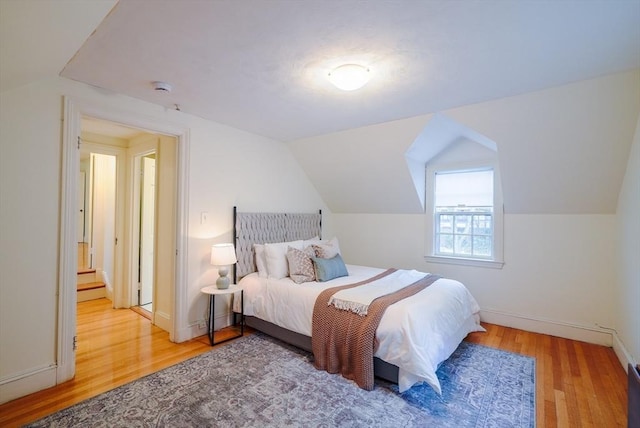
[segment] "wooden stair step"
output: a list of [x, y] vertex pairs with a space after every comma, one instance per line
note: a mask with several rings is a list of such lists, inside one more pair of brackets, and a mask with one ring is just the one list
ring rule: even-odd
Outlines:
[[77, 272], [78, 275], [82, 275], [95, 273], [97, 271], [94, 269], [89, 268], [87, 269], [79, 269]]
[[89, 282], [91, 283], [82, 284], [78, 284], [77, 287], [77, 291], [82, 291], [95, 289], [104, 288], [105, 286], [104, 282]]

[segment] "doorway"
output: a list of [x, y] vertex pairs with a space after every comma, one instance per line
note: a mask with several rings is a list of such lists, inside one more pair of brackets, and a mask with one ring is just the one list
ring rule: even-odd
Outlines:
[[[158, 245], [175, 247], [176, 191], [175, 181], [177, 142], [176, 138], [82, 115], [81, 130], [80, 168], [88, 177], [84, 211], [86, 218], [83, 229], [87, 230], [84, 240], [88, 242], [88, 263], [90, 270], [95, 270], [98, 285], [104, 277], [106, 288], [106, 297], [112, 300], [114, 308], [142, 308], [138, 312], [166, 331], [170, 331], [171, 293], [175, 268], [175, 258], [170, 251], [158, 250]], [[163, 209], [159, 213], [159, 202]]]
[[122, 227], [121, 214], [119, 210], [123, 199], [123, 166], [125, 151], [117, 145], [109, 144], [107, 136], [98, 136], [83, 130], [79, 153], [78, 211], [78, 267], [76, 279], [77, 297], [78, 302], [103, 298], [113, 300], [114, 290], [122, 269], [121, 254], [116, 247], [116, 238], [121, 235]]
[[[154, 299], [155, 324], [169, 332], [170, 341], [181, 342], [191, 338], [186, 309], [187, 259], [187, 180], [189, 144], [189, 130], [187, 126], [167, 122], [167, 118], [153, 118], [132, 110], [121, 110], [94, 102], [64, 97], [64, 104], [62, 178], [60, 228], [59, 293], [58, 308], [56, 384], [73, 378], [75, 370], [77, 291], [76, 287], [78, 235], [78, 195], [81, 134], [85, 119], [94, 118], [157, 135], [160, 142], [156, 157], [156, 176], [163, 165], [169, 173], [156, 177], [156, 186], [168, 190], [156, 199], [156, 211], [167, 214], [162, 219], [156, 218], [155, 228], [164, 232], [162, 237], [156, 233], [156, 260], [164, 260], [164, 256], [171, 260], [170, 264], [156, 263], [157, 269], [154, 276], [156, 284], [155, 297], [162, 296], [161, 302]], [[132, 288], [127, 286], [134, 270], [131, 261], [132, 249], [129, 245], [133, 240], [131, 191], [121, 204], [119, 197], [116, 206], [116, 218], [125, 220], [116, 229], [116, 264], [124, 262], [114, 279], [114, 307], [132, 307]], [[125, 148], [126, 154], [117, 175], [117, 180], [120, 184], [133, 179], [129, 174], [132, 165], [129, 149]]]

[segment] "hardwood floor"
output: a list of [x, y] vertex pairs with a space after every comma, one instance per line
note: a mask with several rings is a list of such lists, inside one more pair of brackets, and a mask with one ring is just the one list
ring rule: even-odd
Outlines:
[[149, 374], [178, 363], [212, 349], [206, 335], [181, 344], [170, 343], [168, 333], [155, 326], [147, 319], [128, 309], [112, 309], [110, 300], [99, 299], [78, 303], [78, 349], [76, 353], [76, 375], [74, 379], [51, 388], [12, 401], [0, 406], [0, 427], [19, 426]]
[[[0, 406], [0, 427], [19, 426], [146, 375], [210, 350], [206, 335], [181, 344], [170, 343], [167, 333], [154, 326], [146, 319], [130, 310], [113, 310], [106, 299], [78, 303], [78, 332], [79, 344], [75, 379], [60, 385], [13, 401]], [[611, 348], [493, 325], [485, 324], [488, 333], [474, 333], [468, 336], [467, 341], [531, 356], [536, 358], [536, 418], [538, 427], [626, 427], [627, 402], [626, 375]]]
[[536, 358], [536, 419], [538, 427], [627, 427], [627, 383], [626, 374], [612, 348], [489, 324], [483, 324], [487, 333], [473, 333], [467, 336], [467, 341], [529, 356]]

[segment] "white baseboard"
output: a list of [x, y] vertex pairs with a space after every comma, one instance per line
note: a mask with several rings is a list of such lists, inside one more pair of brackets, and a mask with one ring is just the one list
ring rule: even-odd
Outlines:
[[170, 315], [161, 311], [155, 311], [154, 314], [153, 324], [166, 331], [170, 332], [172, 328], [172, 323]]
[[33, 369], [27, 372], [4, 379], [0, 381], [0, 405], [17, 398], [51, 387], [56, 385], [56, 365], [48, 365], [43, 367]]
[[612, 333], [608, 330], [602, 330], [595, 327], [584, 326], [549, 320], [533, 318], [489, 309], [480, 311], [481, 320], [493, 324], [539, 333], [606, 346], [612, 347], [613, 343]]
[[187, 328], [183, 329], [184, 337], [183, 341], [190, 340], [197, 337], [202, 336], [207, 334], [207, 329], [206, 324], [204, 327], [200, 327], [200, 322], [191, 323]]
[[635, 367], [638, 363], [633, 358], [624, 345], [615, 331], [612, 333], [613, 339], [613, 349], [621, 364], [627, 373], [629, 363], [630, 364]]
[[[191, 323], [188, 327], [181, 329], [177, 332], [175, 341], [178, 343], [186, 341], [207, 334], [207, 325], [206, 327], [207, 320], [201, 320]], [[229, 312], [217, 315], [214, 319], [214, 328], [215, 330], [232, 325], [233, 321], [233, 312]], [[204, 325], [204, 327], [200, 327], [200, 325]]]

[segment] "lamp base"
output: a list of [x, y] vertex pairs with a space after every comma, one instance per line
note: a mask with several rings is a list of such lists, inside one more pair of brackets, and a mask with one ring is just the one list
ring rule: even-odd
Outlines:
[[219, 277], [216, 281], [216, 287], [219, 289], [228, 289], [230, 284], [230, 279], [227, 275], [228, 273], [228, 269], [226, 268], [220, 268], [219, 271]]

